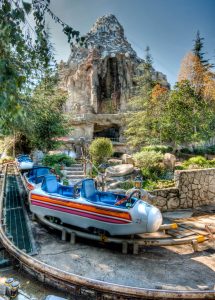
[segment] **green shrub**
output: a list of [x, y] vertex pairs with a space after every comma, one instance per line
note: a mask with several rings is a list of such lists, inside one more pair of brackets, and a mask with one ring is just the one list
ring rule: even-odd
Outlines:
[[102, 138], [96, 138], [91, 144], [89, 148], [89, 151], [91, 156], [94, 163], [99, 164], [106, 161], [113, 153], [113, 147], [112, 143], [110, 139], [101, 137]]
[[143, 147], [141, 151], [147, 151], [147, 152], [151, 151], [160, 152], [164, 154], [164, 153], [168, 153], [173, 151], [173, 148], [171, 146], [159, 145], [149, 145], [151, 146], [147, 146]]
[[193, 153], [191, 149], [190, 151], [190, 149], [185, 147], [186, 148], [182, 148], [180, 149], [180, 153], [187, 154], [192, 154]]
[[75, 162], [75, 160], [69, 156], [63, 153], [61, 154], [45, 155], [42, 161], [43, 164], [47, 166], [53, 167], [58, 164], [60, 165], [64, 165], [69, 167], [70, 166]]
[[151, 191], [155, 189], [156, 189], [156, 182], [148, 179], [149, 180], [145, 180], [143, 183], [143, 189], [148, 190], [146, 191]]
[[201, 155], [200, 156], [205, 154], [207, 152], [206, 148], [198, 147], [193, 149], [193, 153], [197, 155]]
[[154, 181], [148, 180], [144, 182], [143, 187], [144, 189], [148, 191], [152, 191], [156, 189], [161, 189], [173, 187], [175, 186], [175, 182], [172, 180], [162, 180]]
[[197, 156], [193, 157], [189, 159], [188, 160], [183, 162], [183, 167], [188, 168], [207, 168], [209, 165], [209, 161], [205, 158], [202, 156]]
[[186, 168], [182, 165], [178, 166], [175, 166], [175, 170], [184, 170]]
[[145, 177], [143, 178], [155, 179], [159, 178], [159, 177], [165, 170], [165, 169], [162, 163], [164, 155], [160, 152], [152, 151], [144, 151], [134, 154], [134, 157], [136, 166], [140, 168], [143, 176]]
[[215, 159], [211, 160], [208, 160], [208, 167], [213, 168], [215, 167]]
[[213, 145], [206, 148], [206, 153], [209, 154], [214, 155], [215, 153], [215, 145]]

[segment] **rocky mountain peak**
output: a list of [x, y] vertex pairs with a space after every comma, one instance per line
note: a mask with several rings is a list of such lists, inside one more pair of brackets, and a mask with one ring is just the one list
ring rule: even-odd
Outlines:
[[135, 61], [139, 61], [136, 52], [132, 49], [131, 45], [127, 40], [124, 34], [124, 30], [122, 26], [114, 15], [110, 14], [101, 17], [97, 20], [91, 29], [86, 35], [85, 44], [86, 42], [86, 47], [81, 47], [76, 45], [72, 46], [71, 50], [71, 54], [67, 64], [76, 64], [86, 59], [88, 55], [91, 51], [96, 49], [97, 53], [101, 58], [110, 57], [114, 57], [115, 55], [122, 54], [128, 57], [132, 57]]
[[128, 56], [137, 57], [136, 52], [134, 51], [124, 35], [124, 30], [122, 26], [117, 19], [113, 14], [109, 14], [99, 18], [95, 23], [92, 28], [86, 36], [86, 43], [89, 49], [95, 48], [95, 47], [99, 50], [100, 54], [104, 57], [109, 56], [113, 56], [120, 53], [125, 54]]
[[97, 20], [91, 29], [89, 33], [90, 34], [95, 34], [99, 33], [108, 34], [112, 34], [116, 33], [123, 37], [124, 35], [124, 30], [122, 26], [117, 19], [113, 14], [108, 14], [97, 19]]

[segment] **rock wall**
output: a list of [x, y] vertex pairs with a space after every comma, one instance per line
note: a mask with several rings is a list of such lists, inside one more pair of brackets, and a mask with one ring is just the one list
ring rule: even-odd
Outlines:
[[156, 196], [156, 198], [153, 203], [157, 206], [163, 211], [172, 210], [182, 208], [193, 208], [204, 205], [208, 205], [215, 204], [215, 168], [211, 169], [191, 170], [180, 170], [175, 171], [175, 188], [171, 188], [155, 190], [151, 193]]

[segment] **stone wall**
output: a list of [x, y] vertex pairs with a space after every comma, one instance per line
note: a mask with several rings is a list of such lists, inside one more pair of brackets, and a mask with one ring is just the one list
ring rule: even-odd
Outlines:
[[153, 202], [153, 204], [159, 207], [162, 211], [171, 210], [182, 208], [193, 208], [204, 205], [215, 204], [215, 168], [211, 169], [187, 170], [180, 170], [175, 171], [175, 187], [173, 188], [162, 189], [153, 191], [152, 194], [156, 196], [156, 198]]

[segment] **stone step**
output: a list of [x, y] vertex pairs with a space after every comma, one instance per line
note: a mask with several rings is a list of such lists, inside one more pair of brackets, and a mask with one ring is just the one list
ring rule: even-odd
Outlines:
[[69, 167], [65, 167], [65, 168], [78, 167], [83, 167], [83, 164], [73, 164]]
[[64, 167], [64, 170], [68, 170], [79, 169], [83, 169], [83, 166], [81, 165], [79, 166], [74, 166], [68, 167]]
[[67, 178], [70, 179], [76, 179], [81, 178], [79, 179], [83, 178], [86, 178], [86, 175], [68, 175]]
[[67, 171], [65, 172], [66, 176], [73, 175], [84, 175], [84, 174], [83, 170], [78, 171], [80, 170], [73, 170], [71, 171]]
[[83, 168], [81, 167], [77, 167], [73, 168], [64, 169], [66, 168], [63, 169], [66, 171], [83, 171]]

